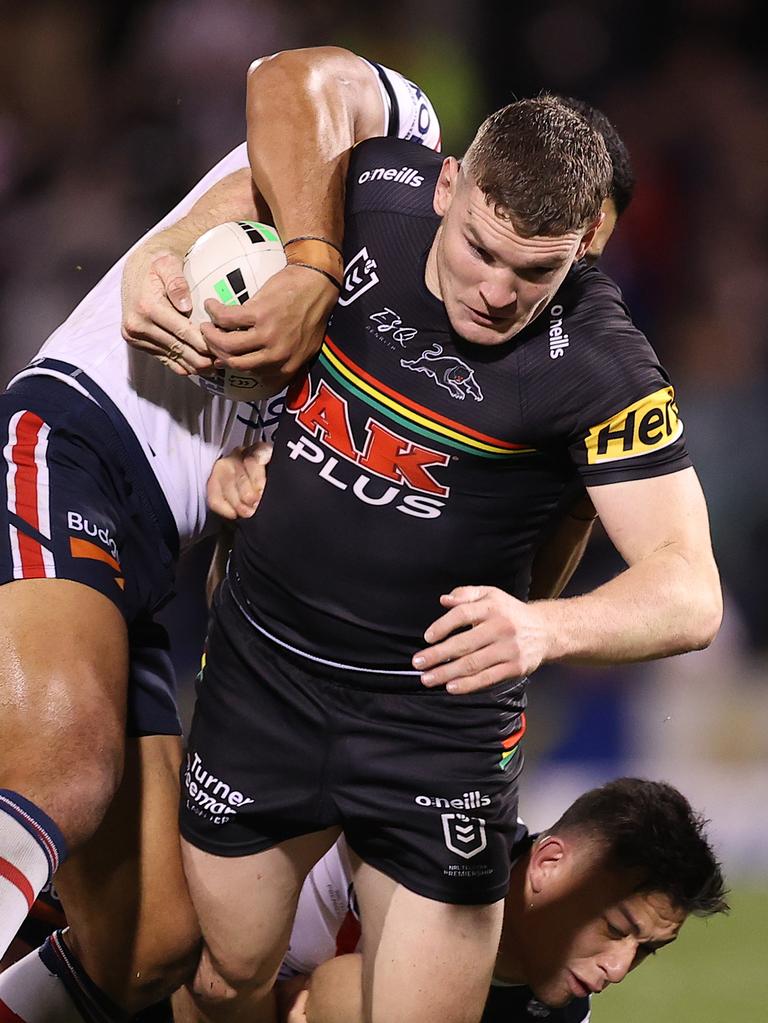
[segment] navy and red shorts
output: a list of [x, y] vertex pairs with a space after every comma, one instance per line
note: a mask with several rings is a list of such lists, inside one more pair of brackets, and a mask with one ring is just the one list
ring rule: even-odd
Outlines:
[[72, 370], [79, 383], [94, 394], [94, 401], [60, 379], [44, 375], [22, 377], [0, 396], [0, 443], [5, 461], [0, 471], [0, 584], [29, 579], [69, 579], [99, 591], [117, 606], [127, 622], [130, 651], [128, 735], [181, 734], [175, 699], [175, 680], [167, 634], [152, 616], [173, 594], [174, 567], [178, 553], [178, 536], [171, 512], [135, 435], [108, 397], [83, 374], [56, 362], [57, 371]]
[[509, 681], [476, 693], [460, 695], [424, 688], [417, 677], [333, 669], [282, 647], [259, 632], [236, 601], [228, 578], [217, 591], [204, 668], [182, 773], [181, 833], [192, 845], [218, 856], [246, 856], [295, 837], [340, 825], [352, 850], [364, 861], [420, 895], [450, 904], [489, 904], [506, 896], [511, 850], [522, 830], [517, 818], [517, 779], [523, 763], [518, 743], [524, 729], [525, 683]]

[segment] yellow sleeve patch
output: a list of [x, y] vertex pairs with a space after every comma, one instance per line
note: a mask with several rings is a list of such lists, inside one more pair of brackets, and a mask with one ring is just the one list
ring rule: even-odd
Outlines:
[[607, 420], [591, 428], [584, 441], [587, 451], [587, 464], [595, 464], [635, 457], [661, 449], [675, 442], [683, 433], [683, 426], [675, 399], [673, 387], [667, 386], [643, 398], [617, 413]]

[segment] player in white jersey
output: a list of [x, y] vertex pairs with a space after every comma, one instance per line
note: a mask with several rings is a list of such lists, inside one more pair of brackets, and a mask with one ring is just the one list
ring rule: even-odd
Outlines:
[[[28, 984], [23, 1020], [123, 1019], [174, 990], [193, 970], [199, 935], [179, 863], [176, 821], [181, 740], [166, 638], [151, 616], [171, 596], [176, 555], [206, 528], [205, 485], [212, 463], [258, 422], [251, 407], [229, 403], [199, 388], [180, 374], [212, 363], [200, 338], [181, 316], [183, 338], [167, 337], [165, 364], [127, 347], [121, 336], [120, 284], [125, 257], [99, 283], [0, 398], [5, 469], [1, 475], [0, 616], [4, 654], [0, 688], [0, 956], [53, 871], [73, 930], [64, 942], [57, 935], [47, 965], [70, 989]], [[283, 239], [312, 234], [339, 244], [347, 151], [361, 139], [388, 133], [436, 146], [440, 130], [428, 99], [403, 77], [336, 48], [281, 53], [252, 69], [249, 86], [249, 141], [255, 190], [244, 144], [223, 159], [153, 232], [158, 234], [131, 257], [128, 292], [144, 301], [147, 266], [164, 251], [177, 261], [196, 236], [222, 220], [265, 217], [267, 200]], [[323, 274], [291, 264], [278, 275], [293, 301], [278, 308], [268, 287], [253, 299], [252, 309], [278, 325], [283, 350], [259, 351], [262, 365], [280, 365], [311, 350], [338, 292]], [[289, 134], [303, 155], [273, 175]], [[257, 190], [266, 165], [276, 185], [263, 198]], [[311, 263], [297, 245], [287, 261]], [[54, 1007], [35, 1004], [44, 987]], [[144, 346], [157, 352], [156, 338]]]
[[[37, 358], [16, 379], [38, 373], [57, 377], [88, 396], [88, 391], [68, 373], [61, 373], [47, 360], [61, 360], [85, 372], [114, 400], [142, 447], [173, 513], [182, 549], [200, 537], [206, 522], [205, 486], [215, 460], [245, 439], [248, 426], [260, 427], [259, 414], [273, 420], [280, 406], [260, 410], [252, 404], [233, 402], [190, 387], [184, 377], [169, 374], [125, 344], [122, 337], [120, 291], [128, 253], [115, 264], [41, 348]], [[384, 113], [382, 134], [409, 139], [435, 149], [440, 147], [440, 127], [435, 111], [423, 91], [396, 72], [354, 57], [368, 69], [378, 91]], [[229, 153], [136, 245], [180, 221], [211, 188], [237, 170], [250, 175], [246, 142]], [[229, 202], [233, 191], [229, 184], [221, 199]], [[372, 110], [381, 121], [382, 111]], [[241, 190], [237, 201], [244, 202]]]
[[[525, 1023], [544, 1018], [550, 1023], [587, 1023], [591, 996], [615, 982], [675, 938], [687, 915], [708, 916], [727, 909], [722, 874], [703, 828], [703, 822], [677, 790], [663, 783], [625, 777], [581, 795], [552, 828], [521, 841], [513, 864], [498, 957], [482, 1023]], [[360, 934], [359, 917], [352, 879], [351, 855], [342, 837], [312, 870], [303, 886], [281, 978], [310, 977], [308, 993], [297, 994], [287, 1023], [363, 1023], [360, 989], [361, 956], [355, 954]]]

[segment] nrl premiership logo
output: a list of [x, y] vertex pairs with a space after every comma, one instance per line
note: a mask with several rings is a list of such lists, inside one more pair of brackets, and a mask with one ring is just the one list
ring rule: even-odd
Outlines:
[[346, 268], [340, 296], [337, 303], [341, 306], [348, 306], [377, 284], [380, 279], [376, 272], [377, 266], [376, 260], [370, 257], [365, 246], [352, 258]]
[[417, 372], [426, 373], [441, 387], [446, 388], [454, 399], [463, 400], [467, 394], [477, 401], [483, 401], [483, 394], [475, 379], [474, 372], [467, 364], [457, 357], [443, 355], [443, 348], [438, 344], [434, 344], [416, 359], [410, 360], [400, 359], [401, 367]]
[[485, 820], [477, 817], [470, 817], [464, 814], [456, 813], [443, 813], [441, 815], [445, 844], [448, 849], [465, 859], [470, 859], [485, 849], [487, 844], [485, 825]]

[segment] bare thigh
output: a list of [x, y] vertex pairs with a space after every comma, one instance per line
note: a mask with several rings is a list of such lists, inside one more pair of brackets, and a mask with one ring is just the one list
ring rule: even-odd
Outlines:
[[448, 905], [416, 894], [359, 860], [354, 874], [355, 888], [361, 909], [363, 962], [362, 976], [364, 1020], [369, 1023], [477, 1023], [481, 1018], [490, 983], [501, 930], [503, 900], [490, 905], [472, 906]]
[[0, 787], [15, 790], [42, 808], [55, 821], [72, 851], [96, 830], [116, 789], [122, 772], [129, 643], [124, 618], [108, 598], [85, 585], [61, 579], [14, 581], [0, 587]]
[[[183, 859], [193, 901], [211, 962], [222, 979], [236, 991], [257, 986], [270, 987], [288, 947], [292, 923], [301, 886], [307, 873], [339, 836], [339, 828], [330, 829], [288, 840], [260, 853], [241, 857], [221, 857], [205, 852], [182, 840]], [[198, 994], [203, 992], [196, 983]]]
[[127, 740], [123, 781], [98, 831], [57, 874], [57, 885], [71, 929], [66, 938], [96, 984], [130, 1014], [166, 996], [193, 976], [200, 948], [200, 936], [182, 868], [178, 829], [179, 770], [182, 754], [181, 738], [174, 736], [152, 736]]

